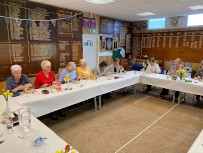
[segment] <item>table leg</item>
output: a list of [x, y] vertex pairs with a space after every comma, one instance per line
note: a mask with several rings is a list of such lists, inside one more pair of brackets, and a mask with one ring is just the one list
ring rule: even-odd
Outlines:
[[175, 101], [175, 91], [173, 91], [173, 104]]
[[181, 101], [181, 92], [179, 92], [178, 103], [179, 105]]
[[101, 95], [99, 95], [99, 110], [101, 110]]
[[97, 110], [97, 102], [96, 97], [94, 97], [95, 109], [96, 112]]

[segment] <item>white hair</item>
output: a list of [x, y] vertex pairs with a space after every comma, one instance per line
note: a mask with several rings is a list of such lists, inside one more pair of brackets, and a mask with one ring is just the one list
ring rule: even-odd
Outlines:
[[69, 62], [66, 67], [68, 70], [74, 69], [75, 71], [76, 67], [76, 64], [73, 62]]
[[51, 62], [47, 60], [43, 61], [42, 60], [41, 65], [42, 69], [46, 68], [47, 66], [51, 66]]
[[179, 58], [178, 58], [174, 61], [177, 62], [180, 64], [182, 63], [181, 59]]
[[12, 65], [10, 69], [11, 69], [11, 73], [16, 73], [14, 72], [18, 70], [22, 71], [22, 67], [21, 66], [16, 64], [17, 65]]
[[203, 66], [203, 59], [200, 64], [200, 68], [202, 68]]
[[79, 64], [82, 65], [87, 62], [86, 61], [85, 59], [84, 59], [80, 59]]

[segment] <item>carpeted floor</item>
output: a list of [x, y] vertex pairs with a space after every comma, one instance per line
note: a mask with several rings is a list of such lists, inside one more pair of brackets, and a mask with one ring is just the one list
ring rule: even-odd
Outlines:
[[194, 105], [192, 102], [192, 95], [187, 94], [187, 98], [185, 104], [177, 105], [172, 103], [172, 96], [168, 96], [161, 100], [158, 96], [160, 89], [154, 89], [151, 93], [145, 94], [142, 89], [138, 87], [138, 91], [136, 95], [131, 94], [121, 95], [117, 93], [113, 94], [113, 98], [104, 101], [104, 105], [101, 111], [94, 112], [93, 106], [89, 105], [75, 110], [65, 112], [67, 116], [66, 118], [59, 117], [59, 121], [54, 121], [50, 119], [43, 119], [42, 121], [63, 139], [74, 147], [77, 146], [77, 150], [81, 153], [113, 153], [118, 151], [120, 153], [186, 153], [189, 149], [202, 129], [203, 125], [203, 104]]

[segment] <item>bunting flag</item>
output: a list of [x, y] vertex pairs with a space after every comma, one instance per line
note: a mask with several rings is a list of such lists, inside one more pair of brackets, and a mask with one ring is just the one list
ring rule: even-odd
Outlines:
[[62, 24], [63, 20], [64, 19], [59, 19], [59, 23]]
[[49, 27], [49, 21], [47, 20], [45, 20], [44, 23], [47, 27], [48, 29]]
[[68, 23], [69, 23], [69, 18], [65, 18], [65, 22]]
[[40, 25], [40, 21], [35, 21], [38, 27]]
[[18, 26], [19, 28], [22, 22], [22, 20], [20, 19], [15, 19], [16, 23]]
[[26, 20], [26, 22], [29, 28], [32, 24], [32, 21], [30, 20]]
[[51, 21], [54, 27], [56, 26], [56, 19], [51, 19]]
[[[64, 19], [64, 18], [62, 19], [63, 18], [58, 19], [42, 20], [38, 21], [29, 19], [11, 18], [13, 17], [0, 16], [0, 17], [4, 18], [6, 25], [9, 25], [11, 20], [12, 19], [13, 19], [17, 22], [16, 23], [18, 26], [19, 28], [21, 25], [23, 20], [25, 20], [28, 26], [28, 27], [32, 26], [32, 22], [36, 21], [34, 22], [38, 25], [36, 26], [40, 26], [40, 21], [43, 21], [48, 28], [49, 26], [49, 22], [50, 20], [55, 28], [56, 26], [56, 21], [58, 20], [61, 25], [62, 23]], [[68, 23], [72, 21], [70, 20], [74, 20], [77, 16], [77, 20], [80, 16], [81, 15], [83, 17], [84, 17], [84, 13], [80, 13], [78, 14], [76, 14], [72, 16], [66, 17], [65, 16], [65, 22]]]
[[7, 26], [10, 22], [11, 18], [7, 17], [4, 17], [4, 19]]

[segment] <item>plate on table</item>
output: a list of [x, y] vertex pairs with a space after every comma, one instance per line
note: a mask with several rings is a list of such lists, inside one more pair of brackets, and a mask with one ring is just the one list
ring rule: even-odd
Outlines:
[[4, 130], [0, 128], [0, 137], [4, 134]]

